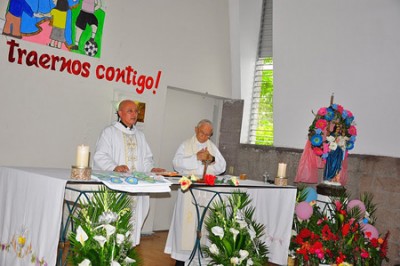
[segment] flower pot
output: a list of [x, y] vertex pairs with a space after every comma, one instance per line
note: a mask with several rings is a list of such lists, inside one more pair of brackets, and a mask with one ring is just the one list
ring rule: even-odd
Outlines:
[[297, 265], [296, 262], [296, 258], [291, 256], [288, 257], [287, 266], [293, 266]]

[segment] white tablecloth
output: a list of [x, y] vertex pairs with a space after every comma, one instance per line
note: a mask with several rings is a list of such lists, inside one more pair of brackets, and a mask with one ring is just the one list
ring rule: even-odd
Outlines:
[[[59, 169], [16, 167], [0, 167], [0, 266], [51, 265], [56, 265], [58, 244], [60, 237], [60, 227], [62, 219], [65, 190], [66, 185], [71, 186], [77, 181], [70, 179], [71, 169]], [[134, 243], [139, 244], [141, 225], [148, 212], [148, 203], [144, 202], [138, 197], [135, 214], [136, 223]], [[169, 190], [170, 182], [166, 182], [164, 186], [157, 185], [157, 189], [152, 189], [152, 192], [162, 192]], [[69, 192], [66, 198], [73, 201], [79, 193]], [[92, 190], [88, 185], [79, 183], [78, 188], [84, 190]], [[119, 187], [120, 192], [125, 190]]]
[[[256, 221], [265, 225], [266, 231], [263, 239], [267, 244], [269, 251], [268, 257], [270, 262], [286, 266], [288, 255], [296, 196], [296, 189], [293, 187], [279, 187], [261, 182], [248, 180], [241, 182], [241, 186], [257, 186], [255, 187], [206, 187], [212, 190], [227, 191], [231, 191], [238, 188], [242, 191], [247, 191], [252, 200], [252, 204], [255, 208], [254, 218]], [[187, 261], [194, 245], [195, 233], [195, 228], [197, 224], [196, 213], [193, 204], [191, 210], [188, 210], [186, 197], [191, 197], [190, 192], [183, 193], [179, 191], [165, 249], [165, 253], [170, 254], [172, 258], [181, 261]], [[193, 190], [197, 198], [204, 201], [205, 197], [210, 198], [213, 194], [197, 190]], [[202, 244], [206, 240], [204, 226], [203, 230]], [[185, 239], [189, 239], [193, 243], [188, 246]], [[188, 230], [187, 224], [192, 223], [192, 228]]]
[[[14, 168], [0, 167], [0, 265], [20, 266], [31, 265], [55, 265], [56, 261], [64, 196], [64, 188], [70, 174], [70, 170], [50, 169], [20, 168]], [[42, 261], [42, 264], [35, 264]]]

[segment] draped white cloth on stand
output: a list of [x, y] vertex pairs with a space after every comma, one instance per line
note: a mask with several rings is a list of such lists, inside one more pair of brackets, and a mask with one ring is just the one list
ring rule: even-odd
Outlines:
[[58, 247], [65, 186], [70, 174], [70, 170], [61, 171], [52, 169], [42, 169], [39, 171], [33, 168], [14, 168], [0, 167], [0, 265], [26, 266], [27, 265], [55, 265], [57, 257], [57, 247]]

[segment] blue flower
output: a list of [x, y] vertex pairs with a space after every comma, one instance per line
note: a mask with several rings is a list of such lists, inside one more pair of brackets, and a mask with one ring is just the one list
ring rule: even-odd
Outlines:
[[342, 118], [345, 119], [347, 118], [348, 114], [347, 110], [343, 110], [342, 114]]
[[313, 146], [317, 146], [317, 147], [321, 145], [323, 140], [322, 136], [319, 134], [314, 134], [310, 139], [311, 143]]
[[338, 105], [336, 104], [332, 104], [331, 107], [335, 110], [337, 110]]
[[354, 147], [354, 142], [350, 141], [348, 141], [346, 147], [347, 150], [352, 150]]
[[322, 159], [326, 159], [328, 157], [328, 153], [323, 153], [321, 157]]
[[317, 128], [316, 130], [315, 128], [315, 133], [320, 135], [322, 132], [323, 131], [319, 128]]
[[346, 126], [350, 126], [352, 123], [354, 119], [354, 117], [347, 117], [346, 116], [345, 121]]
[[352, 142], [355, 142], [356, 140], [356, 136], [351, 136], [349, 140]]
[[332, 121], [332, 118], [333, 120], [335, 113], [333, 112], [335, 111], [330, 108], [327, 108], [327, 112], [325, 116], [325, 119], [328, 121]]

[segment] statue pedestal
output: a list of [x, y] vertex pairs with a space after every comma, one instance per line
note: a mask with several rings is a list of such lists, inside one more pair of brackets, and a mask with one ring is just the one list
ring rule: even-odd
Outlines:
[[331, 185], [320, 183], [322, 184], [318, 184], [316, 188], [317, 192], [317, 205], [320, 209], [322, 213], [324, 213], [327, 217], [332, 218], [330, 213], [334, 213], [334, 206], [332, 206], [332, 198], [339, 197], [344, 194], [346, 190], [343, 186]]
[[337, 197], [343, 195], [346, 190], [343, 186], [334, 185], [330, 185], [322, 183], [321, 183], [316, 186], [317, 195], [318, 194], [326, 196]]

